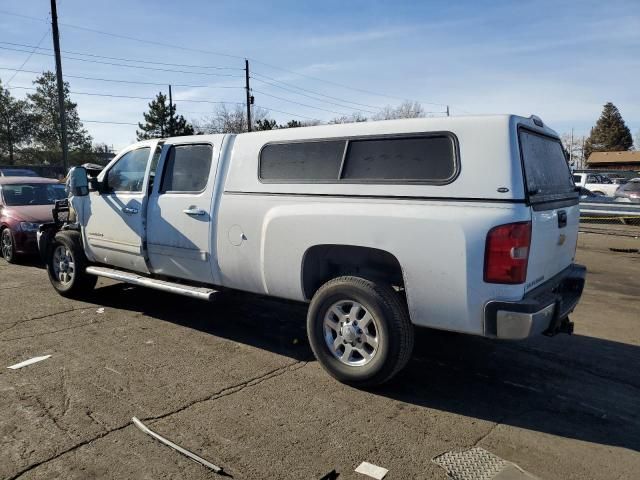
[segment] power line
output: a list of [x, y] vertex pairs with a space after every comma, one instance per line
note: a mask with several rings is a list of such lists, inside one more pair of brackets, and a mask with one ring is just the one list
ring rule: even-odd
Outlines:
[[[133, 41], [182, 50], [239, 59], [243, 60], [247, 57], [219, 52], [192, 48], [128, 36], [71, 24], [61, 23], [64, 26], [92, 32], [117, 38], [121, 38]], [[407, 98], [374, 92], [369, 90], [353, 87], [337, 82], [323, 79], [310, 75], [301, 73], [252, 58], [247, 59], [264, 66], [317, 81], [337, 86], [354, 91], [371, 95], [405, 101]], [[5, 11], [0, 12], [6, 14], [38, 21], [44, 21], [43, 19], [14, 13]], [[447, 105], [443, 103], [439, 103], [420, 101], [422, 103], [430, 105], [443, 106]], [[377, 107], [368, 106], [374, 108], [379, 108]]]
[[[114, 57], [81, 52], [68, 50], [61, 50], [62, 53], [76, 55], [113, 60], [142, 63], [157, 65], [193, 68], [213, 69], [220, 70], [235, 70], [239, 71], [244, 69], [237, 67], [225, 67], [217, 66], [199, 65], [185, 64], [161, 62], [147, 60], [126, 58], [122, 57]], [[44, 50], [49, 52], [53, 49], [43, 48], [36, 46], [12, 42], [0, 41], [0, 44], [2, 44], [27, 48], [32, 48], [35, 50]]]
[[[337, 86], [354, 91], [371, 95], [405, 101], [409, 99], [405, 97], [401, 97], [378, 93], [371, 91], [354, 87], [328, 80], [323, 79], [291, 70], [253, 59], [253, 62], [278, 70], [310, 79], [321, 82]], [[443, 103], [439, 103], [420, 101], [421, 103], [438, 106], [447, 106]]]
[[303, 118], [309, 120], [316, 120], [316, 119], [302, 115], [292, 113], [274, 109], [269, 107], [258, 105], [254, 105], [254, 107], [257, 107], [262, 108], [270, 112], [272, 111], [275, 112], [296, 117]]
[[24, 68], [27, 63], [31, 58], [35, 52], [37, 50], [48, 34], [51, 28], [47, 28], [47, 29], [40, 39], [36, 46], [33, 47], [33, 49], [21, 65], [15, 72], [12, 76], [7, 83], [7, 86], [10, 86], [11, 83], [19, 72]]
[[[70, 94], [114, 98], [145, 100], [153, 100], [156, 98], [147, 97], [124, 95], [91, 92], [69, 91]], [[238, 102], [211, 101], [207, 100], [177, 99], [176, 99], [175, 102], [190, 103], [224, 104], [244, 105], [244, 103]], [[9, 89], [38, 90], [34, 87], [14, 86]]]
[[[355, 105], [378, 109], [380, 108], [377, 106], [359, 103], [344, 99], [324, 94], [311, 90], [300, 87], [274, 78], [257, 72], [253, 72], [253, 75], [257, 75], [260, 77], [266, 78], [270, 80], [305, 92], [312, 93], [316, 95], [325, 97], [343, 102], [348, 103]], [[265, 81], [254, 77], [256, 79], [260, 81]]]
[[[169, 83], [174, 86], [189, 88], [210, 88], [233, 89], [241, 89], [245, 87], [235, 86], [211, 85], [203, 85], [181, 84], [170, 82], [150, 82], [126, 80], [112, 79], [65, 74], [65, 77], [88, 80], [118, 83], [129, 84], [149, 85], [156, 86], [165, 86]], [[0, 70], [12, 71], [25, 73], [42, 74], [42, 71], [25, 70], [21, 70], [3, 67], [0, 67]]]
[[273, 98], [302, 106], [304, 107], [311, 108], [335, 114], [341, 115], [345, 115], [344, 113], [310, 105], [302, 103], [296, 101], [281, 97], [269, 94], [255, 89], [251, 89], [255, 92]]
[[[244, 60], [244, 56], [230, 54], [186, 47], [173, 44], [166, 43], [138, 38], [121, 34], [117, 34], [87, 27], [65, 23], [61, 23], [59, 24], [68, 27], [100, 34], [113, 37], [144, 43], [187, 51], [191, 51], [208, 54]], [[43, 21], [47, 21], [41, 18], [0, 10], [0, 13], [42, 22]]]
[[[256, 77], [252, 77], [253, 79], [270, 86], [292, 93], [322, 102], [328, 104], [342, 107], [347, 108], [353, 109], [355, 107], [339, 103], [328, 101], [321, 98], [303, 93], [272, 83], [266, 81]], [[371, 110], [359, 109], [355, 108], [355, 110], [359, 111], [373, 114], [377, 112]]]
[[[126, 64], [81, 58], [65, 56], [65, 60], [70, 60], [115, 66], [138, 69], [168, 72], [189, 74], [210, 76], [233, 77], [238, 78], [243, 77], [240, 75], [219, 73], [186, 71], [184, 70], [168, 69], [146, 66], [130, 65]], [[32, 53], [27, 50], [18, 49], [10, 47], [6, 47], [0, 46], [0, 49], [28, 53]], [[51, 57], [51, 54], [39, 52], [34, 52], [32, 54]]]

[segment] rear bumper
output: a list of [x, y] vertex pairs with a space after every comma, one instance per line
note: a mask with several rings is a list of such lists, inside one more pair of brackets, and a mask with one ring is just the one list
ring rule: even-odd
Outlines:
[[568, 320], [568, 316], [575, 308], [581, 297], [584, 286], [586, 274], [586, 266], [573, 264], [562, 272], [525, 295], [522, 300], [515, 302], [492, 301], [487, 303], [485, 307], [485, 335], [505, 339], [522, 339], [541, 333], [552, 335], [561, 331], [571, 331], [571, 325]]

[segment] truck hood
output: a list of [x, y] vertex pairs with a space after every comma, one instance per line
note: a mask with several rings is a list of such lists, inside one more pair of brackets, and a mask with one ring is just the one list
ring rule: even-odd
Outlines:
[[14, 218], [16, 220], [37, 223], [53, 222], [53, 215], [52, 213], [53, 205], [31, 205], [29, 206], [22, 206], [6, 207], [4, 213], [6, 216]]

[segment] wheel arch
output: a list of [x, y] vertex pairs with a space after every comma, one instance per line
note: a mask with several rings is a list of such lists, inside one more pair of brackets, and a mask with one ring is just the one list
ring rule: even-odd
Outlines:
[[325, 283], [334, 278], [346, 275], [353, 275], [376, 280], [381, 280], [398, 287], [405, 288], [404, 272], [400, 263], [396, 256], [388, 251], [372, 247], [346, 244], [318, 244], [307, 248], [302, 257], [301, 268], [301, 282], [304, 298], [309, 301], [315, 292]]

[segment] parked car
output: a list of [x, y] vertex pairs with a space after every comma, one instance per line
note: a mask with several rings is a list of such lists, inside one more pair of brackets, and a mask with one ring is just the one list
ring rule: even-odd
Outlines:
[[625, 184], [619, 186], [615, 193], [616, 198], [625, 198], [634, 201], [640, 201], [640, 178], [636, 178], [629, 181]]
[[39, 175], [34, 171], [29, 169], [9, 168], [0, 169], [0, 177], [38, 177]]
[[392, 378], [411, 358], [415, 325], [502, 339], [520, 339], [539, 334], [571, 333], [573, 324], [567, 318], [581, 297], [586, 269], [574, 263], [579, 221], [579, 199], [557, 134], [536, 117], [502, 116], [429, 118], [308, 127], [229, 135], [207, 135], [144, 141], [126, 148], [92, 181], [80, 167], [69, 174], [70, 204], [78, 222], [42, 225], [39, 237], [51, 284], [63, 296], [80, 296], [95, 285], [98, 276], [207, 300], [230, 288], [309, 303], [307, 330], [311, 348], [322, 366], [338, 380], [358, 386], [379, 384]]
[[6, 261], [14, 263], [20, 255], [37, 253], [36, 233], [40, 224], [52, 221], [52, 208], [55, 202], [66, 197], [65, 187], [56, 180], [38, 177], [24, 177], [6, 176], [0, 178], [0, 238], [1, 252]]
[[614, 196], [618, 185], [613, 183], [609, 177], [602, 174], [573, 172], [573, 180], [576, 186], [587, 188], [589, 190], [598, 195], [605, 195], [610, 197]]

